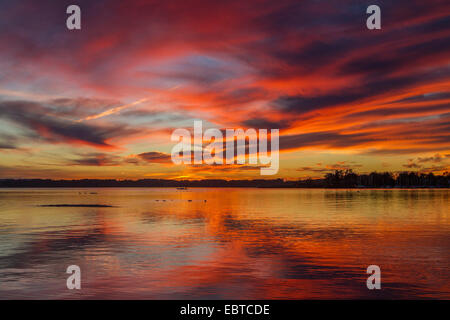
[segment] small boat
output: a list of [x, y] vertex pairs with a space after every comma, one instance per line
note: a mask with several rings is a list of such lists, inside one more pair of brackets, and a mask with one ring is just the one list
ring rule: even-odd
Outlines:
[[187, 190], [187, 187], [178, 187], [175, 189], [180, 190]]

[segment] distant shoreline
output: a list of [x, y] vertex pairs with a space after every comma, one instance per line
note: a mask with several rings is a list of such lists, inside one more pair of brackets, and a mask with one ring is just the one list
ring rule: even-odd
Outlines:
[[450, 188], [450, 173], [446, 172], [442, 175], [435, 175], [431, 173], [405, 172], [398, 173], [384, 172], [383, 173], [373, 172], [369, 174], [360, 174], [356, 173], [351, 170], [337, 170], [333, 173], [327, 173], [323, 179], [312, 179], [310, 178], [301, 180], [273, 179], [234, 180], [216, 179], [192, 180], [148, 179], [127, 180], [105, 179], [89, 179], [67, 180], [61, 179], [57, 180], [49, 179], [0, 179], [0, 188], [104, 188], [109, 187], [124, 188], [128, 187], [185, 188], [205, 188], [209, 187], [222, 188], [306, 188], [355, 189], [374, 188], [385, 189], [408, 188], [412, 189], [427, 188]]
[[[344, 190], [410, 190], [421, 190], [444, 189], [450, 189], [450, 187], [442, 187], [438, 186], [426, 187], [419, 186], [419, 187], [410, 186], [390, 187], [258, 187], [244, 186], [246, 187], [238, 186], [196, 186], [194, 187], [190, 187], [184, 190], [188, 191], [191, 189], [214, 188], [240, 189], [244, 188], [253, 189], [251, 188], [262, 189], [318, 189], [337, 190], [335, 189]], [[30, 186], [12, 187], [8, 187], [0, 186], [0, 190], [5, 189], [59, 189], [57, 188], [66, 189], [85, 189], [106, 188], [110, 189], [135, 188], [159, 188], [176, 189], [176, 187], [158, 186], [149, 186], [145, 187], [141, 186], [73, 186], [69, 187], [51, 186], [29, 187]]]
[[8, 189], [15, 188], [180, 188], [268, 188], [291, 189], [355, 189], [384, 189], [388, 190], [393, 189], [449, 189], [449, 185], [402, 185], [398, 184], [384, 185], [380, 185], [340, 184], [330, 184], [326, 179], [308, 180], [301, 180], [295, 181], [279, 179], [271, 180], [158, 180], [149, 179], [139, 180], [100, 180], [94, 179], [72, 180], [29, 179], [0, 179], [0, 188]]

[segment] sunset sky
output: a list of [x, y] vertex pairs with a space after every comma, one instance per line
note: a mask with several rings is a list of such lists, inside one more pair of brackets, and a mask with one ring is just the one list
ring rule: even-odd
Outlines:
[[[239, 1], [187, 0], [182, 1], [114, 0], [101, 1], [1, 0], [0, 5], [0, 178], [176, 178], [180, 179], [215, 178], [234, 179], [261, 178], [258, 166], [176, 166], [171, 162], [170, 153], [175, 143], [169, 139], [176, 128], [192, 128], [195, 120], [203, 120], [205, 128], [280, 128], [280, 169], [277, 175], [263, 178], [289, 178], [322, 177], [329, 170], [350, 168], [358, 172], [407, 170], [441, 173], [450, 168], [450, 1], [323, 1], [315, 0]], [[377, 3], [381, 8], [382, 30], [367, 30], [366, 25], [366, 7]], [[79, 4], [82, 14], [81, 30], [68, 30], [66, 9], [69, 4]]]

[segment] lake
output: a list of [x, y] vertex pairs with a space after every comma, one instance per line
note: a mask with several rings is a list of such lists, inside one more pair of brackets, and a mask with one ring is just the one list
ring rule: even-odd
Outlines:
[[[311, 189], [195, 188], [184, 190], [172, 188], [69, 188], [65, 189], [0, 189], [0, 299], [347, 299], [408, 299], [419, 298], [450, 299], [450, 217], [448, 189], [351, 189]], [[81, 270], [81, 290], [68, 290], [66, 268], [77, 264]], [[367, 290], [368, 265], [378, 265], [381, 270], [381, 290]]]

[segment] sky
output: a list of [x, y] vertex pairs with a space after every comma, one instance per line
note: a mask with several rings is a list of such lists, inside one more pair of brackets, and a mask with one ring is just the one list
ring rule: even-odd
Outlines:
[[[287, 0], [215, 1], [211, 0], [157, 1], [130, 0], [62, 1], [1, 0], [0, 5], [0, 178], [43, 178], [64, 179], [97, 178], [136, 179], [148, 178], [191, 179], [221, 178], [226, 179], [261, 178], [258, 165], [174, 165], [169, 156], [175, 143], [169, 138], [176, 128], [193, 128], [194, 120], [202, 120], [205, 127], [222, 129], [231, 128], [280, 129], [280, 169], [276, 175], [262, 178], [316, 178], [336, 169], [350, 169], [362, 173], [374, 171], [413, 171], [443, 173], [450, 168], [450, 1], [299, 1]], [[66, 8], [73, 3], [81, 7], [81, 30], [68, 30]], [[374, 3], [381, 7], [381, 30], [368, 30], [366, 8]]]

